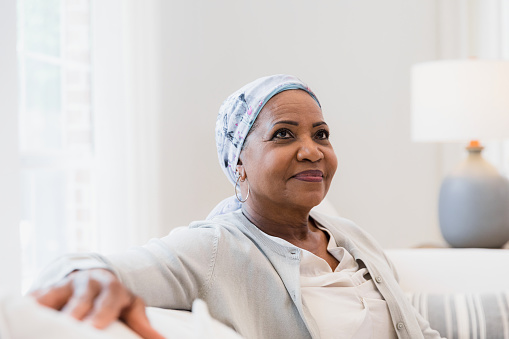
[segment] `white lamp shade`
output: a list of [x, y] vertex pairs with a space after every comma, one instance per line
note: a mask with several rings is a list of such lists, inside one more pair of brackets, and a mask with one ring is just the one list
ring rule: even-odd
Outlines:
[[412, 86], [411, 90], [412, 100], [412, 141], [437, 142], [464, 142], [477, 139], [488, 140], [504, 139], [509, 137], [509, 61], [462, 60], [460, 61], [442, 61], [423, 63], [414, 66], [412, 70]]

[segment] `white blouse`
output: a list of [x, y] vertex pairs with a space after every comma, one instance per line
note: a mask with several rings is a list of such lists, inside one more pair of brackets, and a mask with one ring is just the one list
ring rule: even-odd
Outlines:
[[[334, 338], [349, 338], [353, 339], [382, 338], [393, 339], [397, 338], [386, 302], [376, 287], [366, 268], [361, 268], [349, 252], [341, 247], [337, 247], [333, 236], [326, 229], [319, 227], [329, 234], [328, 252], [340, 262], [333, 272], [328, 263], [323, 259], [306, 250], [301, 248], [300, 276], [302, 300], [317, 324], [320, 332], [320, 337], [325, 339]], [[280, 238], [267, 235], [271, 239], [283, 245], [295, 247], [288, 242]]]

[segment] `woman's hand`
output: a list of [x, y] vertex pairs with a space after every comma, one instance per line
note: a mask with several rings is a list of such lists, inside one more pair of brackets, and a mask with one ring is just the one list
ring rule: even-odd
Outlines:
[[40, 304], [66, 313], [77, 319], [89, 322], [98, 329], [103, 329], [117, 319], [121, 320], [136, 333], [146, 339], [165, 339], [159, 333], [152, 328], [145, 312], [145, 305], [142, 299], [128, 290], [113, 273], [104, 269], [89, 269], [91, 270], [76, 271], [70, 274], [60, 282], [46, 289], [38, 290], [30, 293]]

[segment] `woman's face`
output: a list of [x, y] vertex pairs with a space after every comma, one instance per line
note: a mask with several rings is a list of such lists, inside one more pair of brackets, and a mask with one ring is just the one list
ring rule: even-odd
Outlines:
[[321, 110], [315, 100], [307, 92], [300, 90], [287, 90], [276, 95], [268, 101], [258, 116], [254, 130], [248, 136], [243, 150], [240, 155], [238, 164], [242, 166], [250, 186], [250, 196], [247, 203], [254, 207], [253, 203], [265, 207], [289, 207], [312, 208], [322, 201], [328, 190], [337, 167], [337, 159], [329, 140], [329, 129], [323, 118]]

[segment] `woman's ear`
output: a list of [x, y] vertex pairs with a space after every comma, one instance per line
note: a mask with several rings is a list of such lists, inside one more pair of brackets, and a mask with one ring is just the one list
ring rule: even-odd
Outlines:
[[236, 167], [236, 171], [240, 177], [240, 180], [243, 181], [245, 180], [246, 175], [245, 170], [243, 166], [241, 161], [239, 160], [237, 165]]

